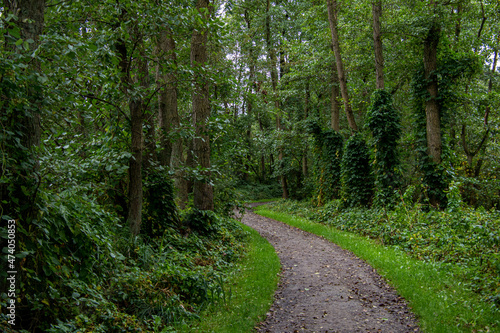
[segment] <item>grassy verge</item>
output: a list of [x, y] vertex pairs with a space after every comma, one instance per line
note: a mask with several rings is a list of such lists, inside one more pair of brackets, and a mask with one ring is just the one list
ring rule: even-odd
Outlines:
[[246, 203], [257, 203], [272, 202], [280, 200], [282, 198], [277, 197], [276, 198], [272, 198], [264, 199], [254, 200], [246, 201]]
[[229, 284], [231, 291], [231, 296], [226, 304], [210, 310], [201, 316], [201, 321], [190, 327], [184, 327], [181, 332], [238, 332], [252, 332], [256, 324], [263, 320], [272, 303], [274, 294], [278, 281], [278, 274], [280, 270], [280, 262], [272, 246], [253, 229], [247, 226], [243, 225], [244, 230], [249, 232], [248, 252], [245, 258], [232, 274], [233, 279]]
[[390, 282], [409, 303], [413, 310], [419, 318], [421, 327], [424, 332], [486, 332], [497, 331], [500, 320], [497, 314], [493, 312], [488, 304], [482, 303], [477, 295], [467, 292], [453, 277], [460, 274], [460, 269], [458, 265], [430, 263], [423, 262], [409, 257], [402, 251], [380, 245], [373, 241], [355, 234], [339, 231], [331, 227], [283, 213], [276, 213], [262, 206], [256, 212], [260, 215], [275, 219], [325, 238], [354, 253], [359, 257], [365, 260]]

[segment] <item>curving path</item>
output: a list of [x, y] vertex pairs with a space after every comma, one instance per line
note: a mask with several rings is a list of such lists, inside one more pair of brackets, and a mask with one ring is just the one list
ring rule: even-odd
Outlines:
[[349, 252], [322, 238], [285, 224], [247, 211], [241, 221], [256, 230], [273, 245], [280, 259], [282, 267], [281, 280], [272, 306], [265, 321], [255, 329], [259, 332], [385, 332], [419, 332], [417, 321], [403, 299], [366, 263]]

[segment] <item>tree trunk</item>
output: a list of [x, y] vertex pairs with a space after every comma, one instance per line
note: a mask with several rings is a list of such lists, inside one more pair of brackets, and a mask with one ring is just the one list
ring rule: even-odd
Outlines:
[[[162, 149], [160, 156], [160, 161], [163, 166], [171, 166], [173, 145], [175, 144], [170, 137], [173, 131], [179, 127], [180, 121], [178, 113], [176, 78], [175, 72], [169, 69], [166, 70], [159, 64], [157, 71], [158, 82], [161, 87], [159, 94], [159, 113], [160, 127], [163, 132], [161, 141]], [[167, 27], [165, 30], [160, 33], [158, 44], [160, 55], [159, 59], [163, 59], [176, 65], [175, 42], [171, 33]], [[177, 142], [182, 139], [176, 138]]]
[[332, 66], [332, 75], [331, 98], [331, 128], [338, 132], [340, 131], [340, 105], [339, 100], [340, 94], [339, 85], [339, 81], [336, 69], [336, 66]]
[[[24, 0], [12, 1], [4, 0], [4, 7], [8, 13], [14, 14], [18, 16], [17, 26], [19, 27], [21, 39], [25, 41], [31, 38], [34, 42], [29, 44], [31, 53], [40, 46], [39, 36], [43, 33], [45, 6], [45, 0]], [[40, 145], [41, 130], [40, 129], [40, 113], [37, 109], [36, 111], [31, 111], [31, 115], [27, 116], [23, 118], [23, 124], [26, 130], [22, 138], [21, 143], [30, 150], [35, 147]], [[33, 59], [28, 66], [28, 70], [32, 72], [41, 72], [40, 63], [38, 59]], [[40, 101], [33, 96], [33, 100], [28, 101], [34, 106], [40, 107]], [[35, 168], [38, 169], [38, 161], [36, 161]], [[36, 160], [36, 156], [32, 156]]]
[[[145, 107], [147, 106], [143, 106], [142, 111], [142, 118], [144, 122], [146, 129], [146, 135], [144, 139], [143, 167], [145, 170], [149, 170], [153, 164], [157, 161], [156, 146], [156, 134], [154, 120], [154, 114], [157, 112], [146, 112]], [[139, 65], [140, 66], [139, 79], [140, 85], [145, 88], [147, 88], [151, 85], [148, 68], [146, 60], [141, 60], [146, 58], [145, 50], [141, 49]]]
[[[309, 114], [310, 94], [310, 90], [309, 81], [307, 81], [306, 84], [305, 90], [304, 111], [304, 115], [303, 119], [305, 120], [307, 119]], [[308, 151], [307, 142], [302, 156], [302, 171], [303, 177], [304, 179], [308, 176], [308, 172], [307, 153]]]
[[375, 57], [376, 79], [376, 89], [384, 89], [384, 72], [383, 74], [384, 64], [383, 53], [381, 35], [381, 29], [380, 18], [382, 14], [382, 0], [375, 0], [372, 5], [373, 21], [373, 28], [374, 50]]
[[[273, 92], [273, 96], [275, 103], [275, 107], [278, 112], [276, 116], [276, 127], [278, 132], [282, 130], [281, 125], [280, 105], [277, 92], [278, 75], [276, 67], [277, 58], [275, 49], [271, 40], [271, 36], [270, 23], [271, 19], [269, 11], [270, 11], [270, 0], [267, 0], [266, 13], [266, 43], [268, 54], [268, 60], [270, 68], [271, 80]], [[286, 175], [282, 174], [281, 173], [280, 180], [282, 187], [282, 197], [285, 199], [289, 199]], [[283, 150], [280, 146], [278, 157], [280, 171], [282, 168]]]
[[[191, 48], [191, 64], [195, 70], [194, 81], [194, 90], [192, 95], [193, 121], [195, 128], [195, 137], [193, 141], [193, 150], [196, 163], [203, 169], [210, 169], [210, 144], [207, 125], [210, 114], [209, 89], [207, 78], [200, 71], [206, 64], [208, 60], [207, 53], [208, 30], [194, 30], [192, 35]], [[214, 210], [214, 204], [213, 189], [209, 179], [210, 175], [210, 171], [203, 171], [204, 180], [194, 180], [194, 208], [201, 210]], [[209, 19], [208, 13], [202, 14], [202, 10], [208, 10], [209, 0], [198, 0], [196, 7], [200, 15], [204, 15], [205, 19]]]
[[341, 93], [348, 122], [350, 129], [355, 132], [359, 130], [358, 129], [352, 110], [349, 98], [343, 63], [342, 61], [341, 52], [337, 27], [337, 0], [327, 0], [329, 23], [331, 32], [333, 49], [335, 54], [337, 70], [339, 81]]
[[442, 145], [441, 138], [440, 107], [437, 99], [438, 93], [438, 81], [435, 72], [437, 68], [437, 52], [441, 29], [436, 23], [434, 23], [428, 33], [424, 41], [424, 65], [425, 79], [428, 81], [427, 88], [429, 95], [425, 102], [426, 123], [428, 154], [436, 164], [441, 164]]
[[129, 205], [128, 222], [131, 233], [135, 236], [139, 234], [142, 220], [143, 186], [142, 188], [142, 136], [143, 114], [143, 107], [142, 98], [133, 99], [129, 102], [129, 106], [131, 115], [131, 128], [132, 158], [130, 159], [129, 170], [129, 176], [130, 180], [129, 187]]

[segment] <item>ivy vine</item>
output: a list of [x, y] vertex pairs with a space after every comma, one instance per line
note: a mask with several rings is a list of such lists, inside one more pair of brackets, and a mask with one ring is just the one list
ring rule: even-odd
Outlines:
[[367, 145], [361, 134], [357, 133], [348, 140], [345, 147], [341, 165], [342, 183], [342, 199], [347, 207], [362, 206], [367, 206], [372, 199], [373, 193], [374, 180], [371, 171], [370, 165], [369, 150]]
[[397, 148], [397, 143], [401, 135], [400, 117], [393, 105], [392, 96], [386, 90], [375, 90], [371, 97], [371, 104], [368, 113], [367, 126], [371, 131], [373, 136], [375, 157], [374, 165], [376, 193], [375, 194], [375, 204], [381, 206], [392, 206], [396, 203], [395, 190], [400, 186], [399, 167], [400, 163]]
[[316, 204], [320, 206], [334, 199], [339, 198], [341, 187], [341, 162], [343, 154], [343, 139], [341, 135], [332, 129], [322, 130], [316, 121], [313, 121], [308, 124], [308, 132], [314, 136], [314, 163], [313, 167], [315, 187], [314, 199]]
[[[418, 166], [423, 175], [422, 181], [427, 199], [438, 204], [441, 209], [447, 207], [447, 198], [445, 192], [451, 179], [445, 168], [447, 157], [449, 154], [449, 148], [443, 140], [443, 158], [444, 162], [437, 164], [430, 158], [427, 151], [426, 120], [424, 102], [429, 96], [427, 89], [427, 81], [424, 74], [423, 64], [415, 71], [412, 82], [412, 93], [414, 101], [414, 118], [417, 149], [419, 156]], [[481, 61], [474, 53], [460, 53], [452, 52], [450, 48], [444, 46], [440, 51], [438, 61], [438, 67], [434, 76], [437, 77], [439, 90], [437, 98], [440, 109], [441, 131], [441, 137], [444, 138], [444, 128], [448, 125], [450, 116], [453, 109], [459, 101], [457, 84], [459, 79], [473, 76], [481, 72]]]

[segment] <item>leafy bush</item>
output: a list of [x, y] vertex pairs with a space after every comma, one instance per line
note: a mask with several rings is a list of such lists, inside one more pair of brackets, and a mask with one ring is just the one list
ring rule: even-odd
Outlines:
[[[185, 321], [195, 320], [200, 312], [210, 304], [227, 301], [230, 296], [226, 286], [226, 272], [243, 252], [244, 232], [235, 222], [212, 213], [201, 217], [209, 219], [212, 223], [200, 232], [186, 232], [170, 223], [153, 238], [133, 237], [120, 225], [119, 218], [85, 194], [86, 188], [82, 192], [74, 188], [57, 194], [42, 191], [38, 199], [39, 217], [29, 225], [19, 225], [17, 237], [21, 268], [18, 276], [22, 292], [19, 297], [22, 301], [16, 306], [20, 329], [30, 329], [34, 327], [49, 332], [69, 332], [82, 331], [105, 332], [157, 332]], [[8, 329], [6, 313], [1, 313], [0, 318], [0, 329]], [[5, 309], [8, 299], [4, 293], [0, 301], [0, 306]], [[6, 272], [0, 271], [0, 281], [6, 281]], [[163, 182], [159, 180], [155, 185], [168, 187], [169, 182]], [[2, 238], [7, 238], [7, 230], [2, 228]]]

